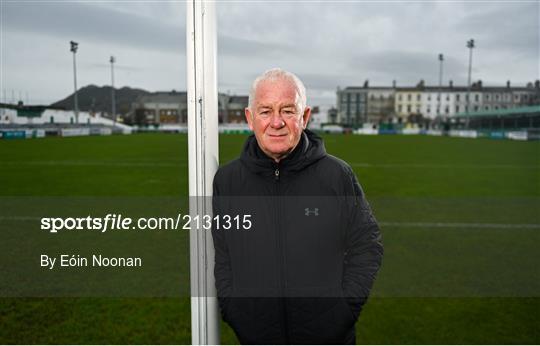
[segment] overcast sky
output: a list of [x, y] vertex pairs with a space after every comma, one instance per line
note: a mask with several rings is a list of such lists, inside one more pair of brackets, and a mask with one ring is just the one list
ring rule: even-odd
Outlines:
[[[430, 85], [438, 85], [439, 53], [444, 53], [444, 84], [451, 78], [455, 85], [465, 85], [467, 81], [468, 55], [466, 40], [474, 38], [477, 46], [473, 54], [473, 80], [482, 79], [485, 85], [503, 85], [510, 79], [513, 85], [522, 85], [539, 78], [540, 32], [540, 2], [434, 2], [374, 2], [225, 1], [217, 3], [218, 29], [218, 82], [220, 91], [246, 95], [251, 81], [264, 70], [274, 67], [282, 67], [296, 73], [305, 83], [308, 90], [308, 102], [312, 105], [335, 103], [335, 88], [363, 84], [367, 78], [371, 85], [391, 85], [394, 78], [399, 86], [414, 85], [422, 78]], [[115, 73], [116, 87], [129, 86], [153, 91], [186, 89], [185, 30], [186, 3], [182, 2], [132, 1], [14, 1], [0, 0], [1, 20], [1, 96], [29, 98], [31, 103], [50, 103], [63, 98], [73, 92], [72, 55], [69, 50], [69, 40], [80, 42], [77, 57], [79, 87], [91, 84], [110, 85], [110, 55], [116, 56]]]

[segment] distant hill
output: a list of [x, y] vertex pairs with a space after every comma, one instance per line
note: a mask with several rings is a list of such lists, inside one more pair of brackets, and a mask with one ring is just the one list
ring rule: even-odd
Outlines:
[[[111, 86], [105, 86], [101, 87], [94, 85], [89, 85], [79, 89], [77, 94], [78, 100], [79, 110], [84, 111], [93, 111], [97, 113], [105, 112], [110, 114], [111, 110]], [[125, 114], [129, 112], [132, 103], [140, 96], [150, 94], [148, 91], [141, 89], [133, 89], [128, 87], [124, 87], [119, 89], [115, 89], [116, 107], [118, 114]], [[70, 110], [74, 110], [74, 95], [72, 94], [64, 99], [51, 104], [51, 106]]]

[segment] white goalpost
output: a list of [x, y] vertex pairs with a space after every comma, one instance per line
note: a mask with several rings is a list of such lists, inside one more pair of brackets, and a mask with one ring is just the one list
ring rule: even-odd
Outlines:
[[[188, 126], [189, 192], [190, 199], [189, 206], [191, 216], [211, 214], [212, 181], [219, 164], [218, 141], [218, 112], [216, 26], [215, 3], [211, 1], [188, 0], [187, 4], [186, 25], [187, 94], [188, 100]], [[213, 271], [214, 267], [214, 249], [210, 232], [199, 228], [193, 223], [190, 232], [190, 271], [192, 344], [219, 344], [218, 308]]]

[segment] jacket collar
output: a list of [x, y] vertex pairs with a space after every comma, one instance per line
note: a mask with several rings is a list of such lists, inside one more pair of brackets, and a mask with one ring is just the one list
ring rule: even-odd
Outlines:
[[240, 160], [248, 169], [254, 173], [264, 175], [269, 175], [274, 174], [274, 169], [279, 168], [281, 172], [296, 172], [301, 170], [321, 159], [326, 156], [326, 152], [322, 138], [309, 130], [304, 130], [301, 136], [300, 141], [293, 151], [286, 157], [277, 163], [271, 158], [266, 155], [260, 148], [254, 135], [249, 136], [244, 145]]

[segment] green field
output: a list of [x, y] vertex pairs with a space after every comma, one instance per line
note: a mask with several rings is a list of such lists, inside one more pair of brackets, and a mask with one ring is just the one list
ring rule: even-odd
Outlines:
[[[324, 137], [328, 152], [352, 164], [382, 227], [385, 255], [382, 268], [370, 299], [357, 324], [357, 342], [373, 344], [485, 344], [540, 344], [540, 250], [540, 142], [524, 142], [418, 136], [347, 136], [329, 135]], [[58, 138], [0, 141], [0, 197], [5, 203], [16, 200], [44, 201], [46, 197], [72, 197], [91, 196], [99, 198], [182, 197], [187, 196], [187, 137], [183, 135], [145, 134], [128, 136]], [[113, 344], [190, 344], [190, 313], [189, 298], [87, 298], [0, 298], [0, 343]], [[220, 162], [226, 162], [237, 157], [245, 137], [238, 135], [220, 136]], [[222, 325], [222, 343], [237, 343], [234, 335], [226, 325]], [[0, 217], [0, 230], [6, 234], [11, 221]], [[16, 257], [18, 248], [9, 248], [0, 258]], [[179, 250], [187, 250], [187, 237], [183, 237]]]

